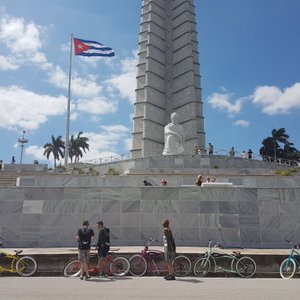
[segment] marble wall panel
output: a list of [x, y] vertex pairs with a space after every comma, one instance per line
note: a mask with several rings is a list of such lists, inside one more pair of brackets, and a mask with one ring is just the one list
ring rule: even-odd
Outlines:
[[[141, 242], [145, 244], [150, 238], [152, 238], [160, 240], [163, 238], [159, 238], [162, 236], [161, 230], [158, 229], [158, 227], [141, 227]], [[152, 244], [155, 245], [156, 245], [156, 243]], [[157, 245], [159, 245], [158, 243]]]
[[290, 245], [284, 241], [287, 241], [285, 240], [294, 241], [300, 241], [300, 233], [299, 226], [292, 228], [287, 229], [283, 229], [281, 230], [282, 240], [284, 244], [282, 244], [286, 247], [289, 247]]
[[137, 201], [141, 200], [142, 196], [141, 188], [128, 187], [128, 188], [123, 187], [122, 190], [122, 200], [130, 200]]
[[238, 202], [239, 210], [239, 214], [242, 215], [258, 215], [258, 202], [256, 201], [240, 201]]
[[257, 191], [257, 189], [245, 188], [238, 188], [240, 189], [235, 189], [236, 191], [236, 198], [239, 202], [240, 203], [244, 201], [247, 202], [257, 202], [258, 198]]
[[180, 209], [178, 201], [166, 200], [149, 200], [145, 201], [141, 201], [141, 213], [179, 213], [180, 211]]
[[279, 196], [279, 190], [277, 189], [272, 188], [268, 188], [266, 189], [259, 189], [257, 190], [258, 200], [263, 201], [279, 201], [280, 197]]
[[16, 200], [16, 199], [20, 200], [20, 201], [25, 199], [25, 189], [23, 188], [19, 188], [15, 187], [13, 188], [4, 188], [4, 200]]
[[199, 211], [199, 202], [196, 200], [180, 200], [179, 203], [179, 209], [180, 213], [185, 213], [194, 214], [195, 212], [198, 213]]
[[200, 214], [185, 214], [181, 213], [180, 216], [180, 227], [191, 228], [197, 228], [197, 231], [200, 226], [199, 215]]
[[260, 218], [260, 227], [263, 229], [271, 229], [280, 228], [280, 218], [277, 214], [277, 216], [269, 215], [261, 215]]
[[300, 202], [290, 201], [280, 201], [279, 204], [279, 211], [280, 215], [291, 216], [300, 216]]
[[42, 214], [43, 210], [43, 200], [24, 200], [23, 203], [23, 214]]
[[74, 229], [81, 226], [84, 219], [81, 213], [64, 213], [62, 216], [62, 224], [63, 228], [68, 227], [72, 227], [74, 231]]
[[253, 215], [239, 215], [239, 221], [240, 227], [252, 227], [259, 228], [260, 221], [259, 216]]
[[141, 189], [141, 199], [144, 200], [151, 200], [158, 199], [159, 197], [159, 188], [151, 187], [153, 188], [146, 187]]
[[121, 214], [117, 213], [103, 213], [102, 218], [103, 221], [106, 226], [110, 228], [111, 227], [120, 227], [121, 225]]
[[162, 220], [160, 214], [156, 213], [144, 213], [142, 214], [141, 215], [141, 227], [157, 227], [161, 226], [161, 222]]
[[3, 203], [3, 211], [5, 214], [10, 213], [14, 214], [18, 213], [22, 213], [23, 209], [23, 200], [4, 200]]
[[121, 202], [117, 200], [111, 199], [113, 200], [103, 200], [102, 208], [102, 212], [105, 213], [120, 213], [121, 211]]
[[120, 238], [122, 241], [126, 241], [126, 242], [135, 244], [140, 242], [141, 238], [141, 235], [140, 228], [128, 227], [121, 227], [121, 231]]
[[140, 215], [137, 213], [131, 213], [129, 214], [121, 214], [121, 227], [135, 227], [140, 228]]
[[282, 230], [286, 230], [291, 229], [289, 230], [298, 229], [300, 232], [300, 215], [294, 216], [289, 216], [284, 215], [280, 216], [280, 227]]
[[241, 227], [240, 230], [240, 236], [242, 244], [249, 243], [260, 243], [260, 232], [259, 228], [253, 227]]
[[111, 240], [111, 244], [113, 247], [115, 243], [120, 240], [121, 236], [121, 229], [120, 227], [112, 226], [108, 228], [110, 228], [110, 236]]
[[199, 226], [202, 228], [217, 228], [219, 224], [219, 214], [199, 214]]
[[279, 243], [279, 245], [282, 241], [281, 235], [279, 230], [277, 229], [261, 229], [261, 242], [264, 243]]
[[259, 214], [262, 215], [279, 215], [279, 202], [277, 201], [267, 201], [261, 200], [263, 201], [259, 201]]
[[61, 227], [57, 226], [52, 226], [50, 227], [41, 227], [40, 231], [40, 235], [39, 240], [42, 241], [51, 241], [57, 244], [60, 240], [61, 236], [60, 238]]
[[178, 191], [175, 187], [175, 189], [171, 188], [173, 189], [166, 188], [163, 188], [159, 189], [159, 198], [157, 199], [162, 200], [178, 200]]
[[204, 214], [210, 214], [215, 213], [219, 211], [219, 205], [218, 201], [200, 201], [199, 204], [199, 213]]
[[62, 223], [63, 215], [59, 214], [42, 214], [41, 216], [40, 223], [42, 228], [47, 227], [61, 227], [62, 225]]
[[238, 204], [236, 200], [232, 200], [234, 201], [219, 201], [219, 213], [222, 214], [237, 214], [238, 212]]
[[219, 224], [221, 228], [239, 228], [239, 217], [238, 215], [226, 214], [220, 214], [219, 217]]
[[199, 239], [200, 232], [199, 228], [190, 228], [181, 227], [180, 230], [180, 242], [182, 242], [186, 244], [192, 242], [197, 242], [198, 240], [198, 245], [200, 245], [200, 237]]
[[53, 213], [58, 214], [62, 213], [63, 200], [55, 200], [51, 199], [53, 200], [43, 201], [43, 213], [48, 214]]
[[294, 202], [295, 201], [299, 201], [300, 197], [299, 197], [300, 195], [299, 190], [295, 189], [279, 189], [279, 195], [280, 201], [285, 201], [289, 202], [290, 201]]
[[223, 228], [219, 230], [220, 236], [220, 237], [218, 241], [221, 245], [225, 243], [227, 247], [236, 247], [240, 246], [240, 232], [239, 228]]
[[68, 200], [80, 199], [85, 199], [85, 195], [86, 189], [78, 188], [65, 188], [64, 191], [63, 195], [63, 199]]
[[195, 187], [189, 187], [187, 188], [180, 188], [178, 192], [178, 198], [183, 201], [184, 200], [197, 201], [200, 199], [201, 195], [201, 190], [199, 187], [193, 188]]
[[139, 213], [140, 211], [140, 200], [123, 200], [121, 204], [122, 206], [122, 213]]
[[200, 235], [201, 245], [206, 246], [208, 245], [209, 240], [213, 240], [213, 241], [217, 242], [221, 241], [220, 231], [216, 228], [201, 228], [200, 231]]
[[12, 241], [19, 241], [22, 236], [21, 235], [21, 231], [22, 227], [20, 226], [1, 226], [1, 236], [3, 239], [5, 243], [4, 242], [4, 246], [8, 246], [7, 245], [6, 243]]
[[21, 224], [22, 228], [31, 227], [40, 227], [41, 225], [41, 214], [23, 214]]
[[40, 227], [38, 226], [31, 226], [27, 227], [22, 227], [21, 230], [21, 234], [22, 240], [33, 241], [39, 241], [40, 231]]
[[7, 213], [5, 214], [1, 214], [0, 217], [0, 226], [11, 227], [13, 227], [12, 228], [21, 226], [22, 216], [22, 214], [20, 213]]
[[120, 201], [122, 197], [121, 188], [113, 188], [111, 189], [103, 189], [102, 196], [103, 201]]

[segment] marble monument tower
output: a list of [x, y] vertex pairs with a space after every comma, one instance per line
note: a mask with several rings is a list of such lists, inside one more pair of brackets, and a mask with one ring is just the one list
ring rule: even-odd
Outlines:
[[162, 154], [164, 147], [164, 128], [170, 121], [170, 116], [174, 111], [178, 114], [185, 133], [185, 154], [192, 154], [195, 143], [201, 148], [205, 148], [205, 141], [204, 122], [201, 93], [200, 71], [194, 0], [143, 0], [139, 38], [139, 46], [137, 72], [137, 78], [136, 101], [134, 107], [132, 142], [132, 158], [137, 158]]

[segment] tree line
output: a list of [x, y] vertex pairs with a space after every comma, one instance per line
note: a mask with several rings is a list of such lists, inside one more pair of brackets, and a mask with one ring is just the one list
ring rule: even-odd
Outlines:
[[270, 136], [266, 138], [262, 141], [263, 146], [259, 150], [260, 155], [265, 159], [271, 157], [271, 160], [275, 162], [279, 159], [284, 159], [291, 160], [300, 161], [300, 152], [294, 146], [294, 144], [289, 141], [289, 136], [286, 132], [285, 128], [280, 128], [277, 130], [273, 129]]
[[[86, 137], [82, 136], [83, 132], [79, 132], [76, 138], [73, 134], [69, 141], [68, 149], [69, 157], [71, 161], [72, 164], [74, 159], [74, 163], [78, 163], [81, 157], [82, 158], [83, 157], [83, 153], [86, 153], [86, 151], [89, 151], [89, 147], [88, 140], [90, 140]], [[46, 156], [48, 160], [51, 154], [52, 155], [54, 160], [54, 169], [56, 166], [56, 162], [59, 160], [64, 158], [65, 152], [65, 143], [62, 139], [62, 136], [54, 137], [52, 134], [51, 142], [45, 144], [44, 147], [44, 156]]]

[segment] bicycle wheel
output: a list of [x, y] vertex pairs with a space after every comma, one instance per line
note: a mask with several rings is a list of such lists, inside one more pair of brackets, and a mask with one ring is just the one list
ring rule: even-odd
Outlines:
[[77, 259], [73, 259], [66, 264], [64, 268], [63, 273], [65, 277], [76, 277], [80, 275], [80, 271], [81, 265], [79, 260]]
[[203, 277], [207, 275], [210, 270], [211, 264], [208, 258], [200, 258], [198, 259], [197, 259], [194, 265], [193, 270], [195, 276], [199, 277]]
[[186, 276], [190, 273], [191, 269], [191, 262], [187, 257], [183, 255], [179, 255], [173, 260], [172, 264], [174, 272], [175, 275], [181, 277]]
[[251, 258], [246, 256], [241, 258], [237, 261], [236, 268], [236, 270], [239, 276], [246, 278], [250, 278], [251, 277], [255, 274], [256, 270], [256, 264], [254, 260]]
[[26, 256], [19, 258], [16, 264], [16, 269], [17, 273], [21, 276], [28, 277], [34, 275], [37, 270], [37, 263], [34, 258], [27, 256]]
[[295, 259], [287, 258], [281, 263], [280, 270], [280, 276], [284, 279], [289, 279], [293, 277], [296, 271], [296, 264], [294, 260]]
[[146, 273], [147, 269], [147, 263], [145, 259], [145, 258], [140, 255], [136, 254], [138, 255], [134, 255], [129, 259], [130, 265], [130, 273], [134, 276], [142, 276]]
[[128, 260], [126, 258], [122, 257], [115, 257], [111, 262], [109, 266], [110, 270], [110, 272], [115, 276], [124, 276], [129, 272], [130, 268], [130, 264]]

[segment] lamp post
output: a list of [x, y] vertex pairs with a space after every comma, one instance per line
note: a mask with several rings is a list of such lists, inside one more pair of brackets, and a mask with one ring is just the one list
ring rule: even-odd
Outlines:
[[19, 142], [21, 147], [21, 151], [20, 164], [22, 164], [23, 155], [23, 151], [26, 143], [28, 143], [29, 140], [25, 138], [25, 135], [26, 131], [23, 131], [23, 135], [22, 138], [19, 138], [18, 141]]

